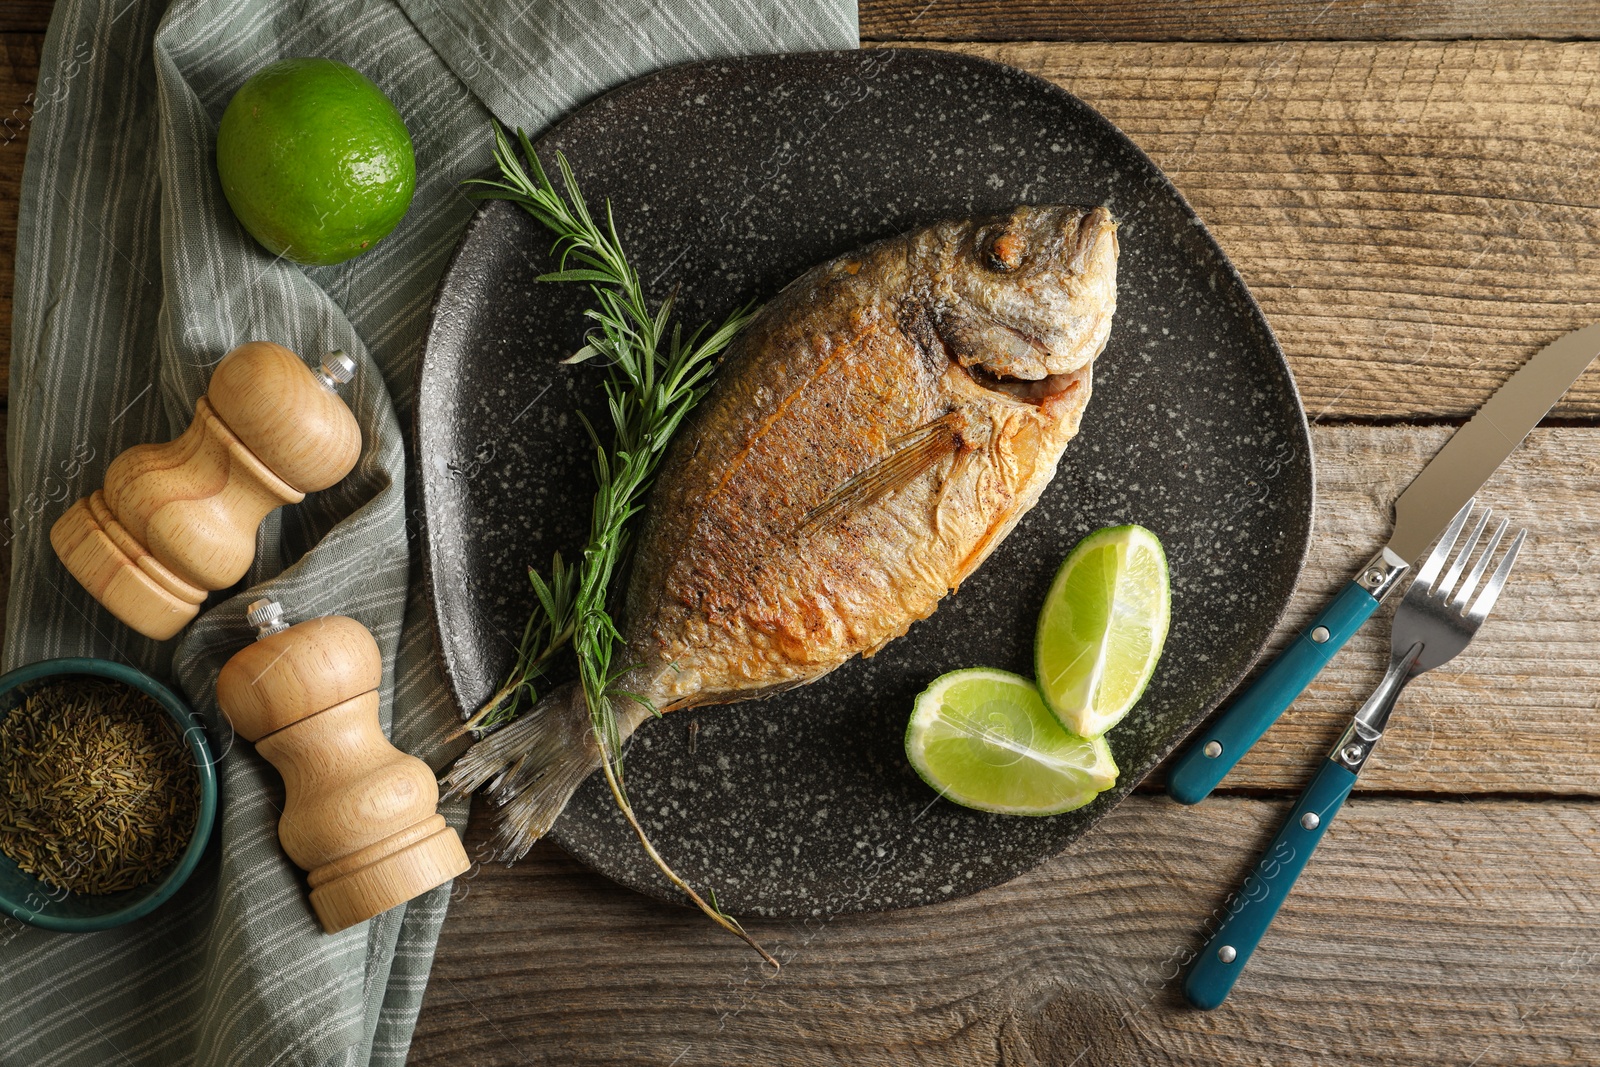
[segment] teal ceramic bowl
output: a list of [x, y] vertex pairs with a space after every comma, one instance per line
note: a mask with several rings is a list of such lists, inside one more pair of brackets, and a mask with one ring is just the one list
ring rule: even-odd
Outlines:
[[8, 712], [17, 703], [20, 688], [46, 680], [74, 676], [95, 676], [125, 683], [155, 698], [175, 721], [190, 752], [199, 783], [200, 803], [195, 829], [188, 845], [164, 874], [137, 888], [101, 895], [79, 895], [52, 886], [19, 869], [11, 859], [0, 852], [0, 910], [13, 919], [46, 929], [74, 932], [100, 930], [127, 923], [148, 914], [173, 895], [194, 870], [207, 844], [217, 808], [217, 784], [213, 761], [200, 720], [171, 690], [137, 669], [110, 661], [90, 658], [64, 658], [34, 663], [0, 676], [0, 713]]

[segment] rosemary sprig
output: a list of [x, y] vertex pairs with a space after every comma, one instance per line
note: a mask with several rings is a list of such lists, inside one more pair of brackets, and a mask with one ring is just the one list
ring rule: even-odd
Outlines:
[[521, 710], [524, 700], [530, 707], [537, 699], [535, 683], [548, 669], [556, 655], [569, 645], [574, 635], [573, 609], [576, 596], [578, 572], [565, 564], [558, 551], [553, 556], [548, 582], [532, 566], [526, 571], [536, 596], [536, 608], [530, 613], [522, 635], [513, 667], [504, 683], [451, 737], [457, 737], [468, 732], [487, 734], [513, 720]]
[[651, 313], [640, 278], [625, 257], [608, 201], [603, 226], [591, 215], [565, 156], [555, 157], [566, 196], [555, 190], [523, 130], [516, 131], [526, 169], [506, 133], [497, 123], [495, 156], [503, 181], [473, 180], [473, 197], [515, 202], [557, 236], [552, 252], [559, 270], [540, 276], [542, 281], [588, 283], [596, 304], [585, 312], [593, 324], [582, 347], [566, 363], [600, 359], [609, 370], [605, 386], [613, 438], [608, 445], [586, 418], [583, 423], [595, 448], [595, 491], [587, 544], [575, 570], [554, 557], [548, 582], [529, 569], [538, 604], [524, 629], [516, 662], [506, 681], [465, 727], [482, 732], [513, 719], [556, 654], [570, 642], [602, 759], [602, 769], [617, 804], [655, 865], [709, 917], [744, 940], [776, 967], [778, 962], [755, 942], [734, 919], [689, 886], [656, 851], [630, 805], [623, 778], [622, 747], [613, 701], [628, 698], [655, 710], [643, 696], [615, 688], [632, 665], [614, 660], [622, 638], [608, 607], [612, 584], [629, 546], [628, 522], [641, 510], [650, 482], [673, 434], [708, 388], [713, 358], [727, 346], [753, 313], [748, 307], [732, 313], [714, 332], [701, 327], [686, 334], [672, 319], [676, 293]]

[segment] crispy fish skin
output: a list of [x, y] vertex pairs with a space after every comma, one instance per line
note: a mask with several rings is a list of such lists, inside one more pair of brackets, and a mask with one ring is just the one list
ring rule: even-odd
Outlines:
[[[922, 619], [993, 551], [1047, 486], [1090, 398], [1093, 359], [1104, 349], [1115, 309], [1116, 225], [1105, 208], [1023, 206], [1004, 216], [937, 223], [823, 264], [799, 277], [763, 309], [728, 350], [713, 390], [670, 445], [642, 524], [624, 614], [626, 661], [637, 664], [618, 685], [665, 711], [745, 699], [812, 682], [858, 654], [869, 655]], [[601, 764], [582, 693], [569, 686], [467, 752], [445, 782], [456, 793], [493, 781], [503, 805], [499, 852], [515, 859], [549, 828], [578, 784]], [[624, 738], [651, 715], [631, 700], [615, 707]]]
[[[938, 224], [820, 266], [795, 281], [748, 327], [724, 361], [715, 391], [668, 452], [641, 532], [625, 614], [631, 659], [643, 665], [629, 682], [664, 710], [735, 700], [812, 681], [858, 654], [870, 654], [926, 616], [995, 548], [1047, 485], [1090, 397], [1092, 360], [1104, 346], [1115, 305], [1115, 227], [1105, 209], [1022, 208], [1004, 220]], [[853, 500], [829, 522], [809, 521], [842, 487], [903, 453], [915, 448], [909, 467], [873, 501]]]

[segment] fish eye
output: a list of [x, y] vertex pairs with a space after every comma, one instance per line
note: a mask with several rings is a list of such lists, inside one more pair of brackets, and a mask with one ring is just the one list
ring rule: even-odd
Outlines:
[[1027, 251], [1026, 242], [1023, 235], [1003, 226], [986, 237], [982, 244], [982, 260], [988, 268], [1000, 273], [1009, 273], [1021, 266]]

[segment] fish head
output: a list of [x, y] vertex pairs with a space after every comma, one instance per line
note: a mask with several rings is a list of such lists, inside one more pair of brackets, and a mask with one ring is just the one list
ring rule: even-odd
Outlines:
[[947, 355], [987, 386], [1028, 398], [1048, 395], [1052, 382], [1061, 383], [1093, 361], [1106, 344], [1116, 303], [1117, 224], [1105, 207], [1024, 206], [1003, 215], [948, 224], [940, 234], [931, 322]]

